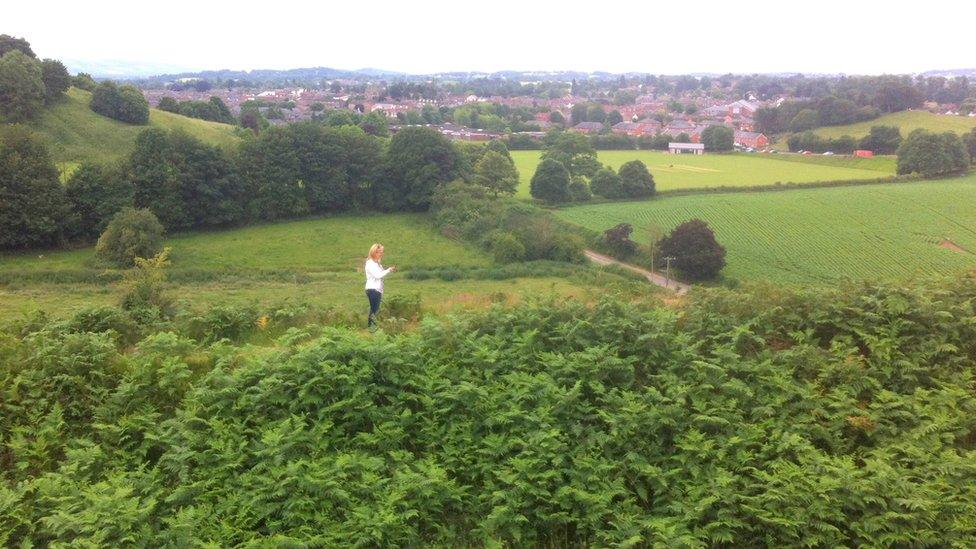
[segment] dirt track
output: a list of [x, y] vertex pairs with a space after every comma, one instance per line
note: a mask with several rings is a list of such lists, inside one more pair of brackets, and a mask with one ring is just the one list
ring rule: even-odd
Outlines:
[[675, 292], [679, 295], [685, 294], [691, 287], [690, 285], [678, 282], [673, 279], [669, 281], [662, 275], [637, 266], [625, 263], [606, 255], [595, 252], [591, 250], [584, 250], [584, 254], [592, 261], [601, 265], [615, 264], [643, 275], [650, 282], [661, 287], [669, 289]]

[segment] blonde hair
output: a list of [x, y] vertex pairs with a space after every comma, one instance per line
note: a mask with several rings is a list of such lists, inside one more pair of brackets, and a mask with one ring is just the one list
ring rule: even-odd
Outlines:
[[382, 245], [378, 243], [374, 243], [370, 248], [368, 254], [368, 259], [377, 260], [377, 255], [378, 257], [379, 250], [383, 249]]

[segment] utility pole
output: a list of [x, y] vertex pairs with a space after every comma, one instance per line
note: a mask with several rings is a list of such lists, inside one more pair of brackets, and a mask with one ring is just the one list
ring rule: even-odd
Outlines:
[[670, 281], [670, 262], [676, 258], [670, 256], [662, 258], [666, 261], [666, 282], [665, 287], [669, 287]]

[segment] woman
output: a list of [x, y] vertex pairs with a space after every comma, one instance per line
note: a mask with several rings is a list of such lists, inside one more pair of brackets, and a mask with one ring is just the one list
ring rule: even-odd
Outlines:
[[368, 318], [368, 327], [375, 326], [375, 316], [379, 310], [381, 301], [384, 284], [383, 280], [385, 276], [397, 270], [395, 265], [387, 269], [382, 268], [381, 262], [384, 252], [384, 247], [379, 243], [371, 245], [365, 265], [366, 281], [365, 290], [370, 306], [370, 310]]

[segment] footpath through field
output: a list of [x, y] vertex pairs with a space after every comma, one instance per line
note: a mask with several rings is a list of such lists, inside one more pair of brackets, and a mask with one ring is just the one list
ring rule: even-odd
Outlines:
[[672, 279], [669, 281], [666, 277], [662, 275], [637, 266], [622, 262], [612, 257], [587, 249], [583, 251], [589, 260], [601, 265], [615, 264], [643, 275], [650, 282], [654, 284], [674, 291], [679, 295], [685, 294], [691, 287], [690, 285], [678, 282]]

